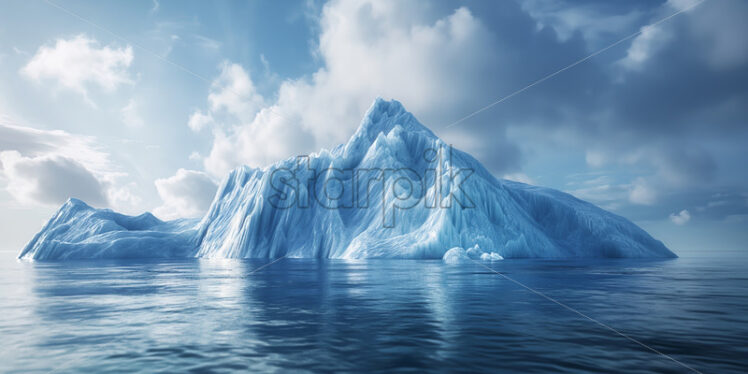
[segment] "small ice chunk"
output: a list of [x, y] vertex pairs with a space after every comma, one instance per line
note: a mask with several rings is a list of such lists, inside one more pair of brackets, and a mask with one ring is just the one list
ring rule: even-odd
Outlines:
[[488, 261], [496, 261], [503, 260], [503, 257], [499, 254], [495, 252], [492, 252], [488, 253], [483, 253], [480, 258], [481, 260]]
[[470, 258], [467, 253], [463, 248], [459, 247], [453, 247], [446, 252], [443, 256], [443, 261], [448, 264], [454, 264], [459, 263], [463, 261], [470, 260]]

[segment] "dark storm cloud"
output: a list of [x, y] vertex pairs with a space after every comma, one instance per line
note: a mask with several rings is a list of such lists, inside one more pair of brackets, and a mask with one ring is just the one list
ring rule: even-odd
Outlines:
[[[703, 17], [716, 18], [715, 13], [748, 14], [745, 2], [727, 2], [707, 3], [656, 27], [667, 37], [651, 47], [650, 55], [635, 69], [627, 69], [619, 60], [626, 58], [626, 43], [558, 75], [478, 116], [471, 125], [483, 128], [531, 124], [546, 127], [571, 125], [585, 135], [603, 137], [609, 133], [619, 142], [621, 134], [634, 143], [674, 137], [687, 137], [693, 133], [723, 136], [729, 131], [744, 132], [748, 105], [744, 105], [748, 94], [748, 70], [742, 52], [735, 53], [737, 57], [709, 56], [716, 53], [710, 46], [717, 42], [693, 30]], [[585, 56], [591, 52], [580, 31], [566, 41], [559, 41], [552, 27], [546, 26], [537, 31], [537, 22], [514, 3], [491, 4], [490, 9], [474, 11], [479, 15], [493, 15], [486, 21], [496, 36], [502, 65], [486, 76], [487, 89], [484, 104], [520, 88]], [[658, 4], [649, 8], [651, 22], [677, 10]], [[729, 23], [735, 30], [716, 35], [748, 35], [748, 23]], [[728, 42], [725, 49], [748, 48], [745, 44], [736, 39]], [[620, 13], [622, 8], [635, 7], [622, 3], [617, 9], [607, 9], [614, 13]], [[721, 59], [731, 58], [730, 65], [718, 68]], [[607, 117], [605, 122], [590, 120], [603, 116]], [[624, 30], [619, 38], [638, 29]], [[716, 22], [714, 27], [726, 27]]]
[[554, 127], [576, 123], [576, 117], [583, 114], [588, 108], [601, 106], [600, 98], [607, 86], [609, 78], [600, 64], [586, 64], [575, 67], [574, 74], [561, 74], [537, 87], [514, 97], [453, 127], [446, 127], [461, 117], [454, 117], [455, 113], [467, 114], [511, 93], [571, 63], [588, 54], [587, 45], [580, 34], [560, 42], [555, 32], [549, 26], [538, 30], [537, 22], [517, 4], [512, 2], [475, 2], [468, 5], [472, 12], [490, 29], [496, 51], [491, 56], [491, 61], [479, 75], [471, 94], [435, 116], [443, 119], [437, 122], [425, 117], [425, 122], [447, 134], [458, 132], [473, 139], [478, 144], [473, 150], [484, 164], [497, 174], [519, 170], [521, 166], [521, 156], [519, 148], [506, 140], [505, 135], [506, 129], [515, 126], [529, 126]]
[[[748, 23], [740, 20], [748, 13], [748, 2], [737, 1], [709, 1], [654, 27], [641, 28], [694, 3], [690, 2], [621, 2], [601, 4], [590, 2], [558, 4], [540, 1], [520, 4], [509, 2], [469, 2], [467, 6], [492, 32], [498, 55], [490, 69], [482, 74], [483, 84], [460, 108], [478, 109], [640, 29], [644, 32], [640, 35], [554, 77], [454, 127], [441, 130], [447, 133], [466, 132], [478, 143], [478, 158], [497, 174], [521, 168], [523, 154], [512, 142], [535, 143], [548, 132], [563, 133], [577, 142], [571, 146], [589, 147], [603, 154], [608, 163], [627, 165], [630, 169], [648, 171], [645, 175], [649, 184], [660, 189], [660, 202], [646, 214], [661, 215], [680, 206], [706, 205], [714, 188], [727, 189], [727, 195], [743, 196], [739, 186], [748, 181], [742, 166], [723, 161], [728, 143], [744, 159], [748, 159], [748, 150], [736, 150], [735, 142], [748, 141], [748, 45], [741, 36], [748, 35]], [[532, 18], [533, 8], [550, 5], [564, 11], [579, 9], [602, 20], [628, 18], [615, 33], [608, 28], [598, 33], [590, 32], [589, 28], [606, 22], [584, 25], [562, 38], [553, 24], [554, 18]], [[507, 139], [505, 133], [512, 128], [534, 129], [532, 139]], [[744, 212], [742, 204], [722, 213]], [[589, 40], [589, 35], [607, 39], [600, 45], [600, 40]], [[558, 22], [560, 12], [550, 12]]]

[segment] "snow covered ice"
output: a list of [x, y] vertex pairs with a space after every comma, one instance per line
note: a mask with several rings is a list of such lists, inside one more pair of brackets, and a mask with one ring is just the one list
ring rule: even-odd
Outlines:
[[474, 246], [466, 250], [460, 247], [455, 247], [447, 251], [442, 258], [446, 263], [453, 264], [459, 263], [465, 261], [475, 260], [494, 261], [503, 260], [504, 257], [495, 252], [484, 252], [477, 244]]
[[495, 178], [476, 160], [466, 153], [453, 149], [416, 120], [399, 102], [377, 99], [366, 114], [358, 129], [346, 144], [303, 157], [293, 157], [262, 169], [238, 167], [223, 180], [208, 211], [202, 219], [186, 219], [163, 222], [149, 213], [129, 217], [104, 209], [95, 209], [76, 199], [67, 201], [20, 253], [21, 258], [43, 260], [156, 257], [277, 258], [283, 256], [305, 258], [444, 258], [448, 263], [466, 259], [493, 261], [505, 258], [624, 257], [676, 257], [663, 244], [626, 219], [559, 191]]

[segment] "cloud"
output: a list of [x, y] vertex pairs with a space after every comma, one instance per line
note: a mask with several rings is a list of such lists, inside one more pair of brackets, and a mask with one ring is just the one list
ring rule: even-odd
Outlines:
[[223, 111], [236, 117], [243, 121], [249, 121], [263, 105], [263, 97], [257, 93], [253, 82], [250, 76], [240, 65], [227, 62], [221, 64], [221, 71], [219, 76], [212, 84], [210, 93], [208, 99], [211, 111], [219, 113]]
[[21, 70], [21, 74], [37, 82], [45, 80], [52, 80], [59, 86], [76, 92], [84, 96], [88, 101], [88, 91], [92, 86], [96, 86], [107, 92], [113, 91], [122, 84], [132, 83], [127, 71], [133, 59], [133, 51], [131, 46], [120, 48], [109, 46], [100, 46], [99, 41], [82, 34], [69, 39], [58, 39], [54, 45], [44, 45], [40, 47], [32, 58]]
[[108, 206], [108, 201], [104, 185], [87, 169], [81, 164], [73, 159], [57, 155], [51, 155], [35, 157], [24, 157], [17, 151], [2, 151], [0, 155], [3, 175], [8, 179], [7, 191], [20, 202], [58, 205], [71, 197], [79, 198], [95, 206]]
[[[657, 53], [666, 45], [672, 42], [676, 30], [670, 25], [663, 23], [662, 24], [642, 26], [639, 30], [640, 34], [634, 37], [628, 49], [625, 57], [619, 61], [620, 65], [629, 70], [641, 70], [647, 61]], [[676, 12], [684, 11], [689, 12], [698, 1], [696, 0], [668, 0], [660, 9], [670, 15]], [[686, 17], [686, 14], [681, 14], [680, 17]]]
[[192, 151], [188, 157], [189, 160], [193, 161], [197, 161], [202, 160], [202, 157], [200, 153], [196, 151]]
[[[282, 81], [275, 101], [259, 110], [254, 117], [240, 114], [255, 111], [231, 109], [239, 106], [231, 103], [240, 98], [230, 92], [242, 91], [241, 87], [253, 87], [238, 65], [226, 63], [208, 99], [212, 112], [225, 108], [241, 120], [238, 125], [215, 131], [212, 150], [205, 160], [205, 167], [212, 175], [220, 175], [240, 164], [260, 166], [297, 154], [312, 152], [344, 142], [353, 133], [365, 111], [376, 97], [396, 98], [432, 128], [444, 127], [449, 119], [463, 114], [476, 103], [468, 98], [482, 93], [475, 88], [485, 86], [485, 74], [491, 71], [499, 60], [491, 33], [467, 8], [461, 7], [442, 17], [404, 17], [403, 14], [427, 14], [428, 5], [390, 1], [364, 1], [344, 2], [334, 1], [325, 5], [319, 20], [321, 29], [316, 51], [324, 65], [310, 76]], [[475, 144], [474, 151], [489, 158], [502, 161], [497, 167], [510, 169], [516, 166], [515, 147], [505, 142], [503, 129], [496, 129], [489, 140], [471, 133], [464, 134], [465, 144]], [[216, 87], [231, 86], [230, 90], [218, 95]], [[219, 83], [228, 81], [245, 82], [241, 84]], [[248, 102], [260, 103], [259, 99]]]
[[647, 60], [663, 45], [668, 42], [671, 37], [668, 29], [657, 26], [652, 26], [648, 25], [642, 27], [639, 34], [633, 41], [628, 49], [625, 57], [620, 62], [621, 65], [630, 70], [638, 70], [642, 69]]
[[559, 40], [564, 41], [574, 38], [577, 33], [581, 33], [590, 44], [595, 45], [605, 42], [606, 38], [614, 37], [628, 32], [636, 22], [639, 22], [643, 15], [642, 11], [635, 9], [615, 14], [604, 14], [599, 8], [603, 8], [608, 4], [594, 3], [567, 2], [555, 0], [528, 0], [521, 3], [522, 7], [537, 21], [539, 29], [549, 26], [554, 30]]
[[[748, 62], [748, 48], [745, 43], [738, 45], [735, 36], [748, 33], [748, 25], [735, 19], [748, 10], [746, 2], [728, 0], [721, 2], [706, 2], [659, 25], [641, 27], [643, 33], [634, 39], [621, 59], [612, 51], [607, 53], [612, 58], [599, 103], [591, 103], [580, 110], [570, 107], [566, 110], [578, 119], [573, 126], [558, 126], [587, 149], [586, 160], [589, 167], [606, 166], [631, 173], [636, 181], [630, 185], [629, 203], [648, 205], [649, 217], [665, 217], [677, 207], [703, 204], [708, 191], [727, 186], [732, 189], [747, 182], [745, 174], [733, 160], [745, 156], [736, 144], [748, 138], [744, 120], [748, 114], [748, 77], [745, 73]], [[694, 4], [694, 0], [670, 2], [649, 10], [648, 23], [658, 20]], [[607, 63], [604, 54], [588, 62], [595, 64]], [[718, 15], [725, 15], [724, 23]]]
[[592, 167], [600, 167], [607, 163], [608, 161], [605, 153], [599, 150], [587, 150], [585, 154], [585, 160], [588, 165]]
[[197, 109], [189, 118], [188, 122], [188, 126], [193, 132], [198, 132], [207, 127], [213, 122], [212, 114], [205, 114]]
[[121, 109], [121, 115], [123, 123], [129, 127], [135, 128], [139, 128], [144, 126], [144, 121], [140, 115], [138, 109], [138, 104], [134, 99], [130, 99], [127, 105]]
[[133, 186], [120, 184], [127, 174], [119, 171], [110, 160], [110, 155], [99, 147], [95, 138], [71, 134], [60, 130], [41, 130], [18, 125], [5, 116], [0, 115], [0, 176], [4, 177], [7, 191], [18, 201], [25, 204], [58, 206], [70, 197], [76, 197], [84, 200], [97, 207], [122, 207], [131, 208], [131, 204], [138, 202], [139, 198], [132, 193]]
[[693, 35], [691, 42], [703, 51], [699, 56], [705, 59], [711, 68], [720, 70], [734, 68], [744, 64], [748, 61], [748, 47], [738, 35], [744, 35], [748, 30], [748, 26], [741, 15], [748, 11], [748, 4], [739, 0], [729, 0], [722, 2], [721, 6], [706, 6], [692, 7], [699, 2], [695, 0], [670, 0], [662, 7], [669, 12], [687, 10], [681, 17], [685, 19], [681, 23], [688, 26], [681, 27], [665, 24], [654, 26], [645, 26], [640, 29], [641, 33], [632, 42], [624, 59], [619, 62], [628, 69], [641, 69], [646, 60], [650, 58], [673, 39], [675, 32], [686, 33]]
[[254, 166], [263, 166], [281, 159], [294, 155], [310, 153], [317, 148], [313, 132], [277, 116], [269, 109], [263, 109], [257, 116], [256, 121], [249, 125], [240, 125], [227, 130], [218, 129], [214, 131], [214, 139], [210, 153], [204, 159], [204, 165], [207, 171], [216, 176], [223, 176], [230, 170], [242, 164], [248, 164]]
[[[744, 16], [748, 10], [748, 3], [740, 0], [724, 0], [717, 6], [700, 6], [691, 11], [687, 19], [696, 41], [704, 51], [702, 55], [712, 68], [720, 70], [738, 68], [748, 62], [748, 46], [740, 36], [748, 34], [748, 25], [745, 21]], [[674, 9], [684, 9], [694, 4], [696, 0], [669, 0], [667, 4]]]
[[199, 171], [182, 169], [180, 168], [175, 175], [170, 177], [156, 180], [155, 183], [158, 193], [164, 203], [154, 210], [154, 214], [164, 219], [172, 219], [190, 217], [198, 217], [206, 212], [215, 194], [217, 186], [207, 174]]
[[644, 178], [638, 177], [633, 183], [629, 193], [629, 201], [634, 204], [645, 205], [650, 205], [654, 204], [657, 198], [657, 194], [655, 190], [648, 184]]
[[683, 225], [690, 221], [691, 217], [689, 211], [684, 209], [677, 213], [670, 214], [669, 219], [674, 223], [677, 225]]
[[631, 190], [631, 185], [615, 183], [608, 175], [584, 175], [573, 175], [568, 177], [573, 180], [567, 183], [568, 189], [565, 191], [577, 197], [596, 204], [606, 209], [613, 210], [619, 209], [624, 203], [628, 202], [628, 198]]
[[211, 38], [201, 35], [196, 34], [191, 36], [196, 42], [197, 45], [208, 51], [217, 52], [221, 46], [221, 42]]
[[15, 150], [27, 157], [35, 157], [53, 154], [74, 160], [99, 173], [104, 173], [111, 170], [111, 165], [108, 154], [96, 145], [97, 141], [94, 137], [73, 134], [60, 130], [42, 130], [24, 126], [4, 115], [0, 114], [0, 151], [9, 150]]

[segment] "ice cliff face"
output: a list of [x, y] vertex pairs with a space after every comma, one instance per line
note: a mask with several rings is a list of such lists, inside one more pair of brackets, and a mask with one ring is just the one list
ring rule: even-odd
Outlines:
[[160, 257], [275, 258], [283, 256], [313, 258], [443, 258], [453, 259], [463, 257], [488, 260], [525, 257], [676, 257], [663, 244], [626, 219], [559, 191], [496, 179], [468, 154], [451, 148], [420, 123], [397, 102], [378, 99], [368, 111], [357, 131], [346, 144], [308, 156], [291, 158], [262, 169], [241, 167], [231, 172], [223, 181], [209, 210], [201, 220], [161, 221], [149, 214], [133, 217], [91, 208], [76, 199], [68, 201], [22, 251], [19, 257], [33, 259]]

